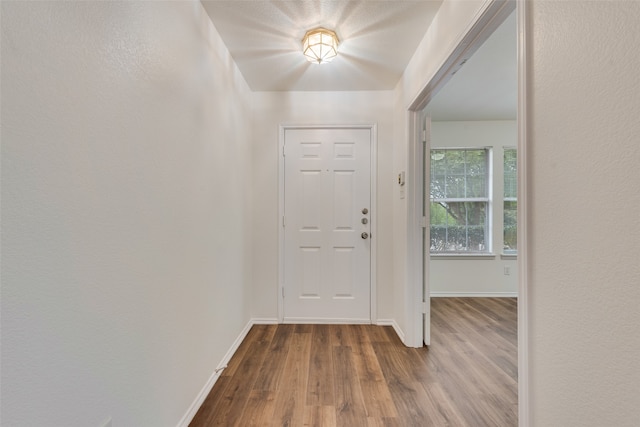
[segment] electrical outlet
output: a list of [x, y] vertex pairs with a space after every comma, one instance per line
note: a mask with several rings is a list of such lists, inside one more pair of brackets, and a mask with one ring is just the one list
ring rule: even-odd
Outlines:
[[510, 274], [510, 266], [504, 266], [504, 275], [509, 276]]

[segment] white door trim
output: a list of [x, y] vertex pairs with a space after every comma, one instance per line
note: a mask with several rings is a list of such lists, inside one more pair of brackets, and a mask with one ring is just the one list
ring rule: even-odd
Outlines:
[[371, 133], [371, 163], [370, 167], [371, 197], [370, 228], [371, 232], [370, 293], [370, 321], [375, 324], [377, 320], [377, 293], [376, 289], [377, 275], [377, 240], [378, 236], [377, 225], [377, 124], [337, 125], [290, 125], [280, 124], [279, 129], [278, 160], [278, 174], [279, 186], [278, 197], [279, 201], [278, 224], [278, 287], [277, 292], [278, 322], [283, 324], [284, 318], [284, 247], [285, 243], [283, 221], [285, 210], [284, 192], [285, 188], [284, 155], [285, 131], [289, 129], [369, 129]]
[[517, 126], [518, 130], [518, 153], [517, 157], [518, 179], [518, 210], [517, 214], [518, 268], [518, 392], [519, 427], [529, 427], [531, 423], [529, 400], [529, 385], [530, 377], [528, 352], [529, 348], [528, 282], [528, 238], [529, 223], [528, 219], [529, 203], [529, 185], [527, 164], [528, 150], [528, 111], [527, 107], [528, 97], [527, 84], [528, 80], [527, 69], [527, 44], [528, 26], [527, 11], [528, 3], [523, 0], [517, 4], [517, 31], [518, 35], [517, 46], [518, 98]]

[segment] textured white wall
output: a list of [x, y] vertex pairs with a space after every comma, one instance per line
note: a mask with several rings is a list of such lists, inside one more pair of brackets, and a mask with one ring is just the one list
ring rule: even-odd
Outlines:
[[382, 319], [392, 319], [393, 290], [391, 283], [393, 275], [392, 254], [392, 213], [390, 200], [395, 180], [392, 168], [393, 110], [393, 91], [366, 92], [253, 92], [254, 137], [253, 156], [254, 161], [253, 180], [255, 212], [254, 219], [254, 281], [253, 316], [257, 318], [276, 319], [278, 315], [278, 229], [280, 222], [278, 218], [278, 125], [283, 124], [295, 125], [324, 124], [328, 125], [343, 124], [377, 124], [378, 136], [378, 186], [377, 230], [374, 234], [378, 244], [377, 281], [377, 318]]
[[248, 289], [251, 276], [251, 212], [250, 93], [199, 2], [2, 2], [2, 22], [2, 426], [101, 426], [112, 416], [114, 426], [176, 426], [249, 319]]
[[[517, 275], [517, 263], [515, 259], [502, 259], [501, 255], [503, 246], [503, 205], [502, 201], [503, 189], [503, 147], [508, 146], [515, 147], [517, 143], [517, 125], [515, 121], [461, 121], [457, 122], [433, 122], [431, 126], [431, 148], [491, 147], [494, 180], [492, 181], [493, 197], [492, 237], [494, 258], [478, 259], [466, 259], [432, 256], [429, 267], [430, 283], [431, 296], [464, 294], [483, 295], [516, 295], [518, 290]], [[504, 275], [504, 267], [510, 267], [510, 275]]]
[[[402, 335], [405, 342], [404, 336], [408, 331], [407, 326], [409, 325], [406, 305], [410, 297], [407, 295], [409, 286], [406, 279], [407, 270], [406, 266], [407, 252], [407, 209], [406, 198], [400, 198], [400, 187], [395, 186], [392, 199], [393, 221], [393, 255], [392, 259], [393, 265], [393, 317]], [[407, 153], [408, 117], [402, 87], [403, 77], [394, 91], [394, 110], [393, 117], [394, 123], [393, 168], [396, 173], [407, 170]], [[410, 184], [405, 184], [405, 188], [410, 188]]]
[[530, 322], [531, 411], [534, 426], [590, 427], [603, 426], [640, 426], [640, 216], [639, 173], [640, 157], [640, 48], [640, 3], [635, 1], [571, 2], [534, 1], [529, 3], [531, 29], [529, 33], [529, 153], [527, 157], [531, 187], [528, 201], [530, 220], [528, 249], [529, 269], [528, 299]]
[[253, 180], [255, 212], [254, 219], [254, 281], [253, 316], [257, 318], [277, 319], [278, 277], [278, 164], [279, 124], [377, 124], [378, 138], [378, 169], [377, 188], [378, 192], [377, 221], [377, 232], [373, 233], [377, 241], [377, 318], [382, 319], [393, 319], [392, 256], [392, 210], [389, 202], [393, 189], [395, 177], [392, 167], [393, 133], [393, 91], [359, 92], [255, 92], [253, 96], [254, 138], [253, 155], [254, 163]]

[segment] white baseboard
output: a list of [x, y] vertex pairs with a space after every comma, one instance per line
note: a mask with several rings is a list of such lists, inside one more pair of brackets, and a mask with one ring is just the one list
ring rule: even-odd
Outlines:
[[394, 319], [392, 326], [393, 326], [394, 330], [402, 342], [405, 343], [405, 334], [404, 332]]
[[367, 318], [368, 319], [354, 319], [326, 318], [285, 318], [283, 322], [285, 324], [371, 324], [371, 320]]
[[377, 325], [382, 326], [392, 326], [394, 330], [402, 342], [404, 343], [405, 335], [401, 328], [400, 327], [397, 323], [395, 319], [378, 319], [376, 323]]
[[253, 318], [251, 321], [253, 326], [254, 325], [258, 325], [259, 324], [264, 325], [277, 324], [279, 323], [277, 318]]
[[482, 297], [505, 298], [518, 298], [518, 292], [431, 292], [430, 296], [434, 298], [441, 297]]
[[211, 391], [214, 385], [226, 367], [231, 358], [235, 353], [240, 345], [247, 335], [253, 325], [255, 324], [254, 319], [251, 319], [242, 330], [219, 364], [186, 413], [178, 424], [178, 427], [188, 427], [191, 422], [204, 401]]

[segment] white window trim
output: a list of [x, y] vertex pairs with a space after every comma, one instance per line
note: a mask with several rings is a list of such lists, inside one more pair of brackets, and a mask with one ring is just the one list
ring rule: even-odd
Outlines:
[[430, 253], [430, 260], [494, 260], [497, 256], [493, 253], [478, 252], [476, 253], [458, 253], [451, 252], [447, 253]]
[[458, 259], [462, 260], [475, 259], [495, 259], [495, 254], [493, 251], [493, 232], [494, 228], [493, 221], [493, 186], [494, 182], [493, 153], [493, 146], [486, 146], [482, 147], [472, 146], [459, 146], [455, 147], [431, 147], [430, 151], [438, 150], [447, 151], [458, 151], [462, 150], [473, 151], [482, 150], [486, 151], [487, 171], [487, 197], [457, 198], [434, 198], [430, 197], [430, 203], [445, 202], [471, 202], [482, 202], [487, 203], [486, 209], [485, 228], [485, 250], [481, 251], [429, 251], [431, 259]]

